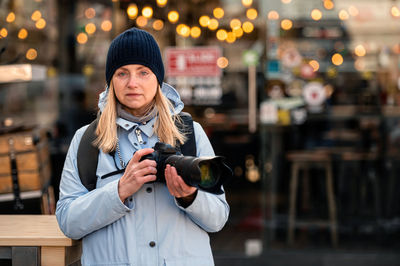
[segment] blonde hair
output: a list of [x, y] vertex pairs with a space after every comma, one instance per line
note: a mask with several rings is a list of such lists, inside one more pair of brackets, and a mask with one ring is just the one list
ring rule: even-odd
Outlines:
[[[157, 109], [156, 119], [154, 127], [154, 132], [158, 137], [160, 141], [171, 145], [175, 147], [178, 140], [182, 145], [186, 140], [184, 133], [180, 132], [176, 124], [177, 124], [183, 127], [183, 123], [178, 115], [171, 115], [171, 113], [174, 109], [173, 105], [162, 93], [160, 86], [158, 86], [155, 97], [155, 105]], [[116, 149], [118, 140], [116, 119], [117, 120], [117, 100], [112, 83], [111, 81], [107, 98], [106, 104], [100, 116], [96, 130], [97, 139], [93, 143], [106, 154]]]

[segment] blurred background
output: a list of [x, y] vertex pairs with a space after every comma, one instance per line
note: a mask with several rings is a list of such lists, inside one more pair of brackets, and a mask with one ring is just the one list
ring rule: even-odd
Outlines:
[[124, 30], [134, 26], [151, 32], [160, 45], [166, 70], [166, 81], [177, 88], [188, 112], [204, 127], [217, 154], [225, 156], [235, 175], [225, 184], [226, 196], [231, 208], [229, 221], [221, 232], [210, 234], [216, 265], [400, 265], [400, 181], [400, 106], [400, 2], [396, 0], [141, 0], [134, 1], [122, 0], [0, 0], [0, 213], [5, 214], [36, 213], [52, 214], [58, 197], [58, 186], [65, 156], [74, 131], [96, 118], [98, 95], [104, 90], [106, 53], [111, 40]]

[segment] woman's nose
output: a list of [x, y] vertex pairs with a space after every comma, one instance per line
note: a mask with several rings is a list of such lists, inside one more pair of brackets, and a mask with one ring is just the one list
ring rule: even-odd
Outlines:
[[138, 78], [134, 75], [130, 75], [130, 77], [129, 77], [127, 86], [130, 87], [134, 87], [138, 85]]

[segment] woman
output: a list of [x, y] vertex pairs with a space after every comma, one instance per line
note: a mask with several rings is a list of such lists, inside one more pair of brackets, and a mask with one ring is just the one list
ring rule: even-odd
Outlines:
[[[187, 137], [176, 128], [174, 117], [184, 108], [179, 96], [172, 87], [164, 83], [164, 69], [160, 49], [152, 36], [145, 31], [133, 28], [122, 33], [112, 41], [107, 55], [106, 70], [107, 89], [100, 95], [99, 106], [101, 114], [96, 131], [97, 138], [95, 143], [99, 149], [96, 189], [89, 191], [81, 183], [77, 168], [77, 149], [86, 126], [77, 131], [71, 143], [66, 159], [60, 184], [60, 198], [57, 203], [56, 216], [61, 229], [66, 236], [75, 239], [83, 239], [82, 265], [214, 265], [213, 259], [207, 232], [216, 232], [222, 229], [228, 218], [229, 208], [224, 195], [216, 195], [198, 190], [187, 185], [178, 174], [174, 167], [167, 166], [164, 172], [166, 183], [156, 182], [156, 161], [140, 158], [153, 152], [152, 147], [159, 141], [175, 146], [176, 142], [183, 143]], [[194, 128], [197, 156], [214, 156], [213, 149], [204, 131], [198, 123], [194, 122]], [[125, 168], [125, 172], [100, 179], [117, 168]]]

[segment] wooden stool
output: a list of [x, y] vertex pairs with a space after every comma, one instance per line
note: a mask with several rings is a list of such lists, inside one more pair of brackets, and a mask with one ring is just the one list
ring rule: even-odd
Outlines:
[[336, 206], [333, 185], [333, 177], [331, 159], [328, 153], [324, 152], [310, 151], [294, 151], [288, 153], [287, 158], [292, 164], [291, 169], [291, 173], [289, 197], [289, 207], [288, 232], [287, 241], [289, 245], [292, 245], [294, 241], [294, 233], [296, 221], [296, 209], [297, 195], [299, 172], [303, 169], [307, 171], [311, 168], [322, 168], [325, 170], [326, 190], [328, 202], [329, 214], [329, 220], [327, 221], [322, 220], [310, 222], [309, 224], [324, 225], [330, 226], [332, 246], [336, 247], [338, 241], [337, 230]]

